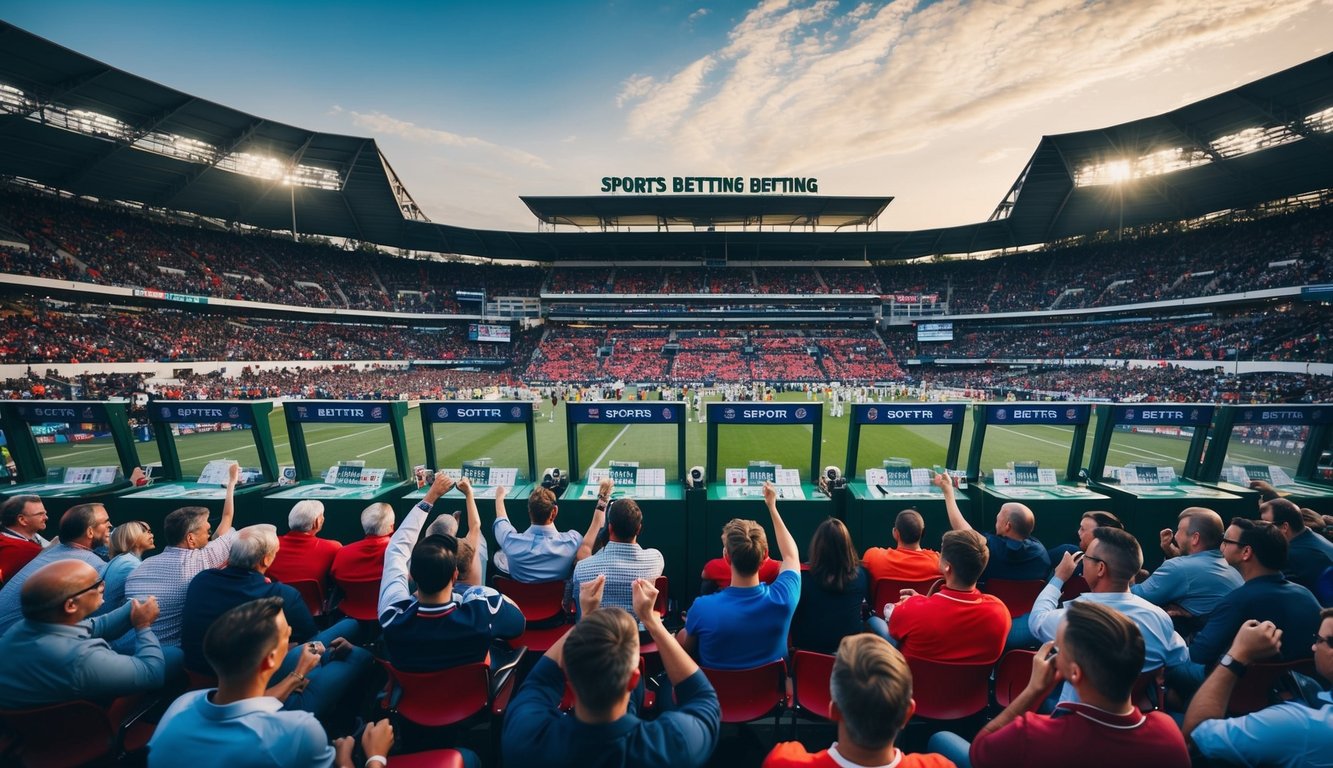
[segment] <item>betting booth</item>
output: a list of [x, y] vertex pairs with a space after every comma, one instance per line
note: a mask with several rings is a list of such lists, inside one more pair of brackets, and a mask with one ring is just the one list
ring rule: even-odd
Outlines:
[[89, 501], [103, 501], [114, 492], [129, 486], [128, 478], [139, 465], [139, 454], [127, 417], [127, 404], [122, 402], [68, 401], [30, 401], [0, 402], [0, 413], [9, 454], [13, 460], [17, 484], [0, 487], [3, 497], [31, 494], [40, 496], [51, 517], [46, 534], [53, 537], [61, 514], [70, 507]]
[[[496, 489], [500, 486], [506, 487], [507, 511], [525, 519], [526, 501], [537, 475], [533, 403], [504, 401], [421, 401], [418, 407], [425, 444], [426, 470], [443, 471], [456, 479], [466, 476], [471, 481], [489, 554], [496, 551], [492, 530]], [[462, 493], [455, 488], [439, 500], [433, 512], [445, 513], [463, 509], [460, 530], [465, 532], [466, 518]], [[422, 486], [402, 497], [394, 504], [400, 518], [425, 496], [427, 488]]]
[[1113, 511], [1142, 544], [1146, 568], [1155, 568], [1163, 559], [1158, 542], [1161, 529], [1176, 529], [1179, 512], [1188, 507], [1205, 507], [1218, 513], [1224, 521], [1238, 515], [1253, 514], [1253, 504], [1239, 496], [1187, 479], [1202, 458], [1215, 408], [1211, 405], [1189, 404], [1097, 405], [1097, 422], [1088, 469], [1092, 487], [1113, 499]]
[[[614, 481], [613, 499], [628, 497], [635, 499], [643, 514], [643, 529], [638, 541], [644, 547], [662, 551], [671, 595], [683, 595], [691, 581], [697, 582], [698, 565], [691, 574], [688, 527], [690, 518], [685, 490], [686, 458], [686, 411], [683, 403], [671, 401], [605, 401], [565, 404], [569, 467], [566, 473], [570, 483], [558, 500], [558, 528], [586, 532], [595, 510], [598, 487], [604, 476]], [[634, 446], [635, 454], [629, 454], [622, 446]], [[632, 431], [637, 439], [621, 442]]]
[[[359, 514], [372, 502], [392, 503], [416, 484], [412, 478], [404, 422], [409, 405], [404, 401], [339, 401], [307, 400], [285, 402], [283, 409], [293, 463], [289, 485], [267, 495], [261, 500], [262, 518], [277, 525], [281, 533], [286, 530], [289, 510], [301, 499], [321, 500], [325, 509], [325, 524], [321, 536], [349, 543], [363, 538]], [[313, 446], [322, 446], [318, 455], [311, 452]]]
[[163, 520], [168, 513], [183, 506], [203, 506], [215, 515], [220, 514], [225, 498], [225, 488], [231, 463], [238, 463], [241, 469], [235, 494], [237, 508], [271, 488], [278, 478], [278, 465], [269, 418], [273, 404], [263, 401], [155, 401], [147, 408], [147, 415], [160, 463], [148, 466], [151, 483], [146, 487], [125, 489], [105, 503], [114, 524], [139, 519], [150, 524], [154, 531], [161, 532]]
[[[763, 481], [772, 482], [778, 489], [777, 507], [805, 560], [813, 532], [826, 517], [841, 513], [831, 497], [818, 489], [823, 410], [821, 403], [759, 402], [723, 402], [707, 404], [707, 495], [701, 543], [704, 561], [721, 556], [720, 532], [725, 523], [734, 518], [752, 519], [766, 527], [771, 551], [775, 548], [769, 514], [762, 496]], [[719, 441], [720, 430], [727, 429], [728, 441], [724, 447]]]
[[1258, 494], [1248, 487], [1251, 481], [1260, 480], [1270, 483], [1294, 502], [1322, 514], [1333, 514], [1333, 482], [1319, 476], [1321, 459], [1330, 449], [1333, 438], [1333, 405], [1245, 405], [1219, 407], [1211, 439], [1196, 479], [1247, 499], [1247, 515], [1253, 516], [1258, 503]]
[[1009, 402], [1005, 403], [980, 403], [973, 406], [973, 429], [967, 469], [975, 508], [979, 501], [978, 530], [993, 531], [996, 514], [1005, 503], [1018, 502], [1031, 508], [1036, 518], [1035, 536], [1048, 547], [1075, 541], [1078, 524], [1083, 512], [1095, 510], [1112, 511], [1112, 499], [1086, 486], [1080, 477], [1080, 463], [1084, 452], [1091, 413], [1091, 405], [1063, 402]]
[[[930, 482], [934, 471], [945, 471], [957, 478], [960, 485], [955, 494], [960, 510], [973, 526], [981, 528], [983, 523], [973, 518], [964, 471], [958, 470], [966, 403], [867, 403], [851, 405], [846, 464], [842, 469], [849, 480], [846, 520], [854, 541], [862, 552], [871, 546], [893, 546], [893, 527], [898, 512], [910, 508], [920, 512], [925, 522], [924, 547], [938, 551], [941, 537], [950, 527], [942, 492]], [[910, 458], [895, 458], [894, 453], [912, 453], [932, 463], [914, 467]], [[863, 452], [870, 455], [863, 465], [859, 460]]]

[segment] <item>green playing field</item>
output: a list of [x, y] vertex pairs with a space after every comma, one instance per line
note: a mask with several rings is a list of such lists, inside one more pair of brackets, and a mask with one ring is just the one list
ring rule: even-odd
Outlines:
[[[668, 477], [676, 476], [676, 428], [671, 425], [583, 425], [578, 428], [580, 463], [584, 470], [615, 460], [638, 461], [642, 467], [666, 467]], [[811, 427], [810, 426], [720, 427], [718, 469], [744, 466], [751, 460], [765, 460], [800, 471], [804, 480], [809, 466]], [[457, 467], [464, 461], [488, 457], [495, 467], [519, 467], [521, 476], [527, 475], [523, 428], [518, 425], [437, 425], [433, 434], [440, 467]], [[369, 467], [393, 467], [392, 445], [388, 427], [379, 425], [306, 424], [304, 432], [316, 472], [340, 461], [361, 460]], [[1042, 426], [1017, 428], [989, 427], [980, 467], [986, 474], [1013, 461], [1037, 461], [1062, 473], [1067, 462], [1072, 428]], [[863, 429], [857, 472], [891, 457], [908, 458], [916, 468], [943, 464], [948, 435], [946, 426], [876, 427]], [[195, 475], [210, 459], [234, 459], [246, 466], [258, 466], [258, 458], [249, 431], [180, 435], [178, 449], [186, 475]], [[1182, 469], [1188, 441], [1168, 436], [1117, 433], [1107, 465], [1147, 462]], [[557, 407], [554, 421], [549, 420], [550, 403], [543, 403], [536, 422], [537, 468], [569, 467], [564, 406]], [[115, 463], [115, 453], [107, 440], [41, 447], [48, 466], [95, 466]], [[832, 418], [826, 403], [819, 467], [844, 464], [847, 450], [848, 418]], [[1233, 445], [1230, 458], [1248, 463], [1280, 465], [1294, 471], [1296, 456], [1270, 452], [1258, 447]], [[705, 465], [706, 426], [694, 421], [687, 425], [686, 465]], [[419, 412], [411, 410], [406, 422], [409, 456], [413, 465], [426, 463]], [[280, 408], [274, 410], [271, 420], [279, 464], [291, 464], [291, 452]], [[151, 463], [159, 458], [155, 442], [137, 443], [141, 463]], [[971, 418], [965, 424], [960, 463], [965, 462], [971, 437]], [[779, 399], [804, 402], [805, 395], [792, 392]]]

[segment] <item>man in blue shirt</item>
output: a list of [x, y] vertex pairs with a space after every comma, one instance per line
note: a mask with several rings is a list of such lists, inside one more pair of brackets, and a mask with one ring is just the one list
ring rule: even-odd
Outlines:
[[[1032, 535], [1035, 527], [1035, 517], [1027, 505], [1012, 502], [1002, 505], [997, 515], [994, 533], [983, 532], [990, 552], [988, 564], [980, 579], [982, 584], [990, 578], [1015, 580], [1045, 580], [1050, 573], [1051, 565], [1045, 546]], [[937, 473], [931, 480], [942, 492], [952, 530], [975, 530], [965, 518], [957, 504], [952, 480], [947, 473]]]
[[[1312, 701], [1286, 701], [1241, 717], [1226, 718], [1226, 707], [1237, 683], [1249, 664], [1275, 655], [1283, 645], [1305, 645], [1306, 636], [1286, 636], [1273, 622], [1249, 620], [1237, 632], [1223, 663], [1217, 665], [1192, 699], [1182, 726], [1186, 736], [1205, 758], [1241, 765], [1290, 766], [1333, 766], [1333, 695], [1326, 689], [1315, 694]], [[1333, 683], [1333, 609], [1324, 609], [1319, 615], [1320, 624], [1312, 647], [1316, 672], [1322, 684]]]
[[[620, 608], [600, 608], [605, 577], [598, 576], [583, 585], [579, 598], [585, 612], [582, 620], [540, 659], [512, 700], [506, 716], [502, 743], [506, 762], [514, 765], [573, 766], [629, 766], [687, 768], [706, 764], [717, 745], [721, 713], [717, 695], [705, 675], [666, 629], [654, 608], [658, 590], [644, 578], [632, 584], [634, 612], [656, 644], [666, 673], [673, 685], [677, 706], [652, 720], [640, 720], [637, 701], [632, 694], [640, 685], [639, 633], [633, 617]], [[572, 717], [559, 708], [567, 678], [576, 698]]]
[[[531, 525], [520, 534], [507, 516], [502, 492], [497, 491], [495, 504], [496, 514], [493, 530], [498, 549], [495, 555], [495, 566], [517, 581], [525, 583], [538, 583], [568, 580], [576, 561], [591, 554], [593, 543], [604, 518], [595, 515], [586, 533], [582, 535], [573, 530], [561, 532], [554, 525], [559, 510], [554, 493], [547, 488], [539, 487], [530, 494], [527, 505]], [[599, 499], [610, 492], [608, 479], [599, 490]]]
[[760, 564], [769, 556], [765, 530], [756, 521], [733, 519], [724, 526], [722, 536], [723, 556], [732, 569], [732, 584], [722, 591], [696, 599], [688, 612], [686, 625], [679, 635], [680, 644], [707, 669], [751, 669], [786, 657], [788, 632], [800, 595], [800, 558], [796, 543], [784, 523], [776, 505], [777, 490], [767, 481], [762, 489], [782, 559], [779, 575], [771, 585], [761, 583], [758, 574]]
[[1333, 543], [1308, 528], [1297, 505], [1284, 497], [1266, 502], [1260, 506], [1261, 519], [1273, 523], [1288, 541], [1288, 554], [1286, 564], [1282, 569], [1284, 574], [1289, 580], [1314, 592], [1324, 571], [1333, 565]]
[[112, 527], [106, 510], [102, 504], [92, 503], [73, 506], [62, 515], [59, 528], [59, 542], [46, 547], [18, 573], [5, 575], [6, 581], [0, 591], [0, 634], [23, 618], [20, 602], [20, 595], [25, 581], [46, 564], [67, 559], [79, 560], [93, 567], [100, 577], [106, 567], [106, 562], [92, 550], [108, 545]]
[[1189, 507], [1178, 515], [1178, 527], [1174, 532], [1169, 529], [1161, 531], [1162, 549], [1167, 558], [1143, 583], [1131, 587], [1132, 593], [1164, 608], [1175, 605], [1202, 622], [1229, 593], [1244, 583], [1240, 573], [1228, 564], [1219, 549], [1225, 532], [1223, 522], [1217, 512], [1201, 507]]

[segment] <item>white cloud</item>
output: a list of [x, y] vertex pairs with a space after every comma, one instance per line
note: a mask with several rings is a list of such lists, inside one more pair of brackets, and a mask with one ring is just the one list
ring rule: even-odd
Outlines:
[[688, 15], [687, 20], [687, 24], [693, 25], [692, 24], [710, 14], [711, 10], [705, 7], [701, 7]]
[[[1328, 0], [1192, 0], [1188, 2], [1133, 0], [1091, 4], [1081, 0], [1016, 0], [993, 2], [895, 0], [877, 8], [864, 2], [841, 14], [832, 0], [765, 0], [734, 26], [725, 45], [667, 74], [630, 76], [616, 99], [627, 110], [627, 138], [663, 143], [681, 164], [732, 173], [752, 168], [777, 173], [833, 167], [912, 152], [953, 133], [988, 129], [1080, 91], [1111, 82], [1148, 78], [1197, 54], [1235, 45], [1280, 27]], [[992, 163], [1008, 154], [990, 155]]]
[[491, 153], [507, 160], [516, 165], [537, 169], [548, 170], [550, 166], [540, 157], [525, 151], [496, 144], [477, 137], [467, 136], [443, 130], [419, 126], [412, 122], [399, 119], [378, 111], [366, 113], [343, 109], [335, 105], [334, 114], [345, 112], [351, 116], [354, 124], [376, 136], [394, 135], [416, 143], [449, 147]]

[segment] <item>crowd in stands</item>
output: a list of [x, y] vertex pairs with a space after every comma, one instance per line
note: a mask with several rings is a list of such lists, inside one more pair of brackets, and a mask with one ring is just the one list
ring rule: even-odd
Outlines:
[[968, 367], [952, 370], [937, 366], [921, 376], [924, 384], [939, 388], [978, 389], [997, 399], [1012, 395], [1020, 399], [1096, 399], [1128, 402], [1323, 403], [1333, 401], [1333, 377], [1280, 372], [1258, 372], [1229, 375], [1211, 370], [1200, 370], [1163, 365], [1149, 368], [1086, 366], [1049, 367], [1018, 372], [1006, 367]]

